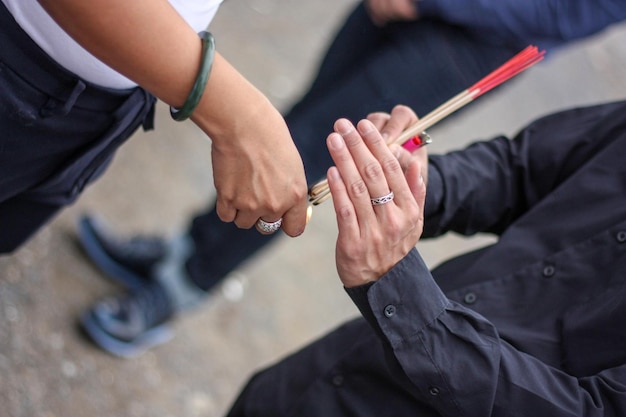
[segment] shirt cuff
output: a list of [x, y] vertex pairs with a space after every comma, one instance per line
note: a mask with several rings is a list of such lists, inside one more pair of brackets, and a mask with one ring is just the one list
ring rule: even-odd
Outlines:
[[[435, 282], [416, 249], [412, 249], [407, 256], [376, 282], [346, 290], [364, 317], [374, 328], [381, 335], [393, 346], [401, 343], [430, 323], [443, 312], [447, 303], [447, 299]], [[394, 320], [396, 315], [402, 319]]]
[[443, 180], [440, 172], [436, 165], [436, 164], [429, 162], [428, 171], [427, 190], [424, 211], [425, 219], [438, 215], [442, 210], [442, 204], [444, 193], [445, 193]]

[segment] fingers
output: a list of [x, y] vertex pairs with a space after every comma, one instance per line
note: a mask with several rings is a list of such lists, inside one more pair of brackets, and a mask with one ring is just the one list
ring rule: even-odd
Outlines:
[[301, 235], [304, 231], [306, 226], [308, 213], [307, 209], [308, 205], [306, 196], [299, 199], [299, 203], [293, 206], [281, 215], [281, 210], [268, 211], [260, 212], [249, 207], [245, 208], [235, 209], [233, 204], [228, 204], [223, 200], [218, 198], [216, 206], [216, 210], [219, 218], [225, 222], [234, 222], [237, 227], [244, 229], [248, 229], [254, 227], [262, 234], [271, 234], [281, 229], [289, 236], [294, 237]]
[[387, 138], [388, 134], [383, 133], [382, 130], [389, 120], [391, 116], [389, 113], [383, 112], [374, 112], [376, 113], [371, 113], [367, 115], [367, 120], [373, 123], [376, 129], [380, 131], [383, 138], [387, 143]]
[[[344, 183], [337, 167], [330, 167], [327, 173], [328, 184], [333, 197], [332, 201], [337, 218], [338, 232], [341, 237], [347, 240], [360, 241], [360, 229], [355, 210], [347, 190], [346, 184]], [[329, 150], [331, 146], [344, 146], [342, 145], [332, 145], [329, 141]]]
[[397, 105], [391, 111], [389, 120], [381, 130], [381, 134], [389, 138], [388, 141], [396, 139], [403, 131], [413, 124], [417, 123], [418, 119], [417, 115], [409, 107], [402, 105]]
[[335, 127], [337, 133], [331, 134], [328, 139], [329, 149], [353, 203], [356, 213], [360, 216], [367, 216], [367, 213], [373, 213], [371, 199], [387, 195], [391, 191], [401, 198], [406, 198], [411, 195], [399, 163], [373, 124], [367, 120], [363, 120], [358, 123], [356, 129], [348, 120], [342, 119], [336, 122]]
[[386, 143], [390, 143], [403, 133], [403, 131], [413, 124], [417, 123], [418, 118], [411, 108], [403, 105], [397, 105], [392, 109], [391, 113], [378, 112], [372, 113], [367, 116], [367, 120], [373, 123], [377, 130], [379, 130]]
[[412, 158], [412, 154], [402, 146], [393, 143], [390, 147], [391, 151], [398, 160], [403, 171], [406, 172], [408, 168], [410, 162]]
[[[395, 204], [400, 207], [404, 206], [403, 201], [407, 200], [412, 201], [409, 188], [408, 189], [402, 168], [396, 157], [384, 141], [378, 139], [380, 136], [372, 124], [366, 120], [363, 120], [358, 123], [357, 127], [363, 138], [365, 144], [376, 160], [380, 163], [388, 190], [382, 194], [371, 194], [372, 197], [378, 197], [388, 193], [389, 191], [393, 191], [395, 195]], [[393, 114], [390, 120], [393, 120]], [[403, 126], [398, 128], [402, 130]]]
[[426, 192], [426, 182], [422, 172], [423, 167], [419, 159], [415, 158], [410, 158], [406, 171], [406, 175], [405, 177], [414, 199], [419, 207], [420, 219], [423, 221]]
[[298, 201], [300, 202], [284, 213], [282, 217], [282, 229], [288, 236], [295, 237], [301, 235], [305, 229], [307, 221], [307, 207], [308, 205], [306, 196]]
[[[327, 141], [328, 148], [334, 162], [340, 173], [352, 206], [356, 212], [361, 212], [365, 217], [369, 208], [371, 212], [370, 191], [357, 166], [368, 166], [370, 170], [375, 171], [378, 164], [371, 154], [367, 156], [367, 150], [354, 126], [344, 118], [335, 122], [335, 128], [336, 132], [329, 135]], [[377, 190], [381, 189], [381, 195], [388, 192], [386, 184], [382, 182], [382, 170], [378, 165], [379, 183], [373, 187]], [[369, 216], [373, 215], [372, 211]]]
[[218, 198], [216, 205], [216, 211], [219, 218], [224, 222], [228, 223], [234, 221], [237, 214], [237, 210], [233, 207], [227, 204], [225, 204], [223, 200]]
[[379, 26], [383, 26], [390, 21], [399, 20], [413, 20], [418, 17], [416, 4], [414, 0], [367, 0], [365, 4], [370, 17], [375, 24]]

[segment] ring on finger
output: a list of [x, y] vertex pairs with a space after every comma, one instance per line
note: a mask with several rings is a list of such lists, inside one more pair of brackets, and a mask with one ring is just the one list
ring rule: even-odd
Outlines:
[[256, 224], [259, 229], [266, 233], [273, 233], [280, 229], [280, 228], [282, 224], [282, 217], [277, 220], [273, 222], [267, 222], [260, 218], [259, 218]]
[[378, 197], [370, 199], [371, 203], [373, 206], [382, 205], [386, 204], [394, 200], [394, 194], [392, 190], [391, 192], [383, 196]]

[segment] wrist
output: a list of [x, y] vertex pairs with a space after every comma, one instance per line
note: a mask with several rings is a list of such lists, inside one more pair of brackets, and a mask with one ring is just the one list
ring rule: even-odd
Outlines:
[[180, 108], [175, 108], [170, 105], [170, 113], [172, 118], [177, 121], [182, 121], [187, 119], [194, 112], [200, 101], [206, 87], [211, 70], [214, 57], [215, 47], [215, 41], [213, 36], [210, 32], [204, 31], [199, 34], [202, 40], [202, 53], [201, 64], [193, 86], [186, 100]]
[[204, 93], [195, 112], [191, 115], [191, 119], [202, 131], [206, 133], [215, 144], [222, 146], [230, 145], [244, 138], [240, 133], [244, 130], [244, 126], [249, 126], [260, 118], [263, 110], [271, 106], [268, 99], [255, 87], [232, 67], [225, 59], [216, 53], [211, 73]]

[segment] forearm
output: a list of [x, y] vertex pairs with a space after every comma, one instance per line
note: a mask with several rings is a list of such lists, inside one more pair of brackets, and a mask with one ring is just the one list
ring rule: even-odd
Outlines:
[[[217, 193], [217, 211], [222, 221], [233, 222], [240, 228], [250, 228], [262, 217], [271, 221], [282, 218], [282, 230], [291, 237], [303, 233], [306, 222], [306, 182], [302, 162], [282, 116], [266, 97], [231, 66], [219, 53], [215, 53], [209, 77], [198, 103], [190, 117], [212, 140], [212, 163], [214, 183]], [[195, 31], [166, 0], [95, 0], [87, 2], [76, 0], [40, 0], [41, 4], [57, 23], [77, 42], [94, 56], [121, 74], [132, 80], [172, 107], [179, 108], [185, 103], [197, 78], [201, 66], [203, 45], [201, 39]]]
[[[201, 59], [201, 41], [198, 35], [180, 16], [166, 0], [138, 0], [130, 2], [122, 0], [96, 0], [88, 2], [73, 0], [40, 0], [41, 4], [63, 29], [94, 56], [141, 86], [169, 105], [177, 108], [182, 106], [190, 92], [199, 70]], [[244, 110], [250, 112], [259, 107], [271, 107], [265, 96], [253, 86], [226, 61], [220, 54], [216, 51], [205, 93], [191, 118], [213, 139], [219, 140], [225, 136], [232, 136], [237, 130], [237, 116]], [[254, 115], [245, 115], [247, 121]]]
[[475, 143], [465, 149], [442, 155], [432, 155], [430, 159], [424, 237], [430, 237], [453, 231], [466, 235], [482, 232], [499, 234], [509, 225], [573, 175], [591, 159], [620, 138], [609, 133], [612, 126], [619, 126], [625, 107], [624, 103], [618, 102], [563, 111], [538, 119], [524, 129], [512, 140], [502, 137], [487, 141]]

